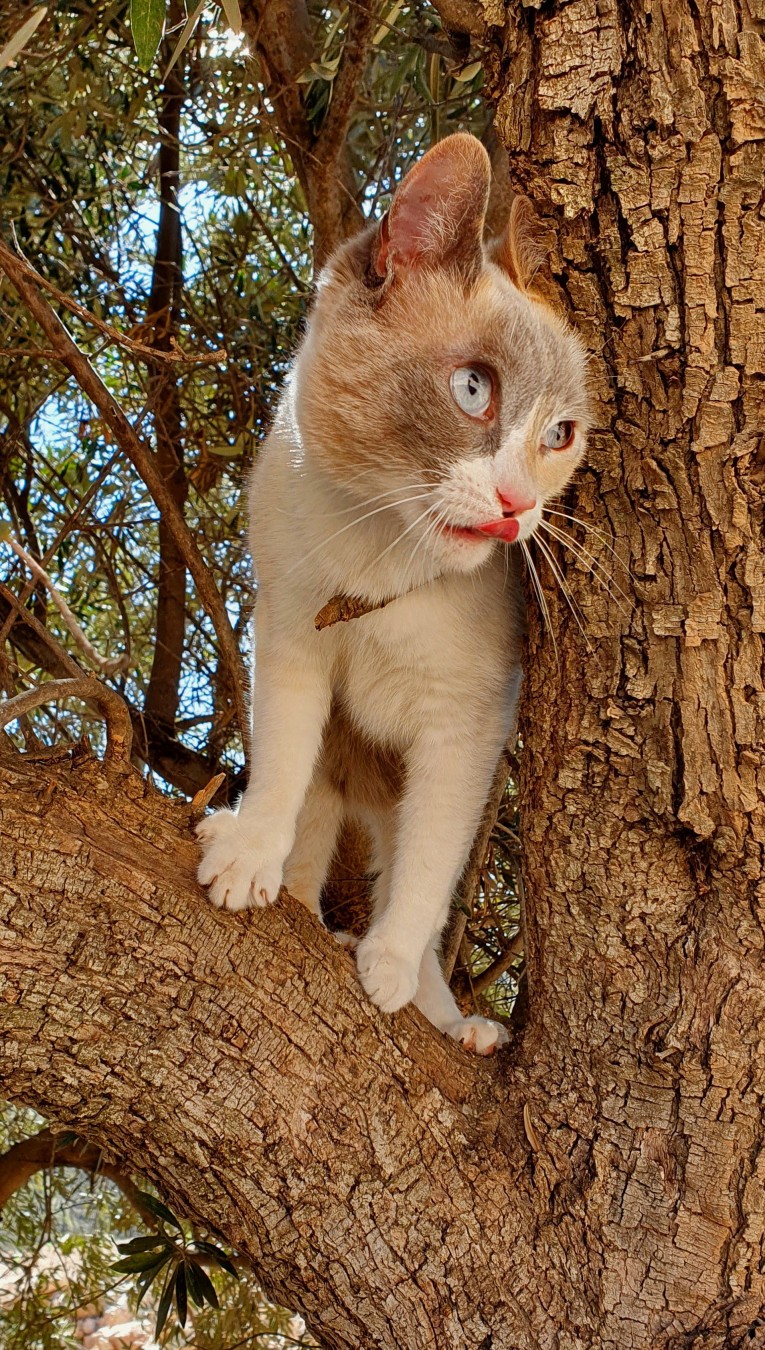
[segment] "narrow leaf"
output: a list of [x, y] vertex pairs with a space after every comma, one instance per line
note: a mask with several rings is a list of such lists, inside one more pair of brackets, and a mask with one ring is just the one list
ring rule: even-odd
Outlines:
[[26, 45], [47, 13], [47, 6], [42, 5], [32, 13], [0, 51], [0, 70], [4, 69], [12, 63]]
[[155, 1340], [158, 1340], [166, 1321], [170, 1306], [174, 1287], [178, 1272], [183, 1267], [179, 1266], [175, 1271], [169, 1271], [157, 1310], [157, 1317], [155, 1329]]
[[404, 0], [395, 0], [395, 2], [377, 29], [372, 39], [372, 46], [375, 47], [388, 35], [396, 21], [403, 7]]
[[160, 1272], [171, 1259], [174, 1255], [174, 1250], [170, 1248], [159, 1260], [157, 1266], [144, 1273], [136, 1283], [136, 1287], [138, 1292], [137, 1307], [140, 1305], [148, 1289], [154, 1284], [158, 1277]]
[[136, 1197], [142, 1206], [147, 1209], [157, 1217], [171, 1224], [182, 1232], [182, 1226], [180, 1222], [168, 1207], [149, 1193], [142, 1191], [138, 1191]]
[[164, 32], [166, 9], [165, 0], [131, 0], [130, 9], [130, 25], [136, 52], [141, 69], [147, 71], [151, 68]]
[[186, 1264], [180, 1263], [178, 1269], [175, 1282], [175, 1295], [178, 1318], [181, 1328], [185, 1328], [187, 1313]]
[[196, 1244], [197, 1248], [208, 1255], [225, 1271], [230, 1274], [237, 1280], [239, 1279], [238, 1273], [231, 1260], [222, 1249], [214, 1244], [199, 1239]]
[[196, 1307], [203, 1308], [205, 1300], [204, 1292], [198, 1278], [200, 1267], [192, 1261], [187, 1263], [186, 1278], [189, 1296]]
[[199, 3], [194, 11], [185, 24], [180, 37], [162, 77], [164, 82], [190, 40], [208, 0], [199, 0]]
[[240, 34], [242, 27], [242, 21], [239, 0], [220, 0], [221, 5], [226, 17], [229, 28], [236, 34]]
[[119, 1251], [124, 1255], [131, 1255], [135, 1253], [152, 1251], [167, 1245], [170, 1239], [163, 1235], [156, 1234], [147, 1236], [135, 1238], [129, 1241], [116, 1244]]
[[115, 1271], [121, 1273], [136, 1273], [148, 1271], [154, 1268], [158, 1268], [165, 1253], [158, 1254], [154, 1252], [145, 1252], [131, 1255], [116, 1263], [111, 1267]]
[[475, 61], [461, 68], [460, 70], [453, 72], [453, 79], [458, 82], [462, 83], [471, 81], [478, 73], [482, 68], [482, 61]]
[[219, 1303], [217, 1295], [213, 1285], [205, 1270], [200, 1266], [195, 1263], [189, 1262], [189, 1270], [193, 1269], [194, 1277], [197, 1282], [200, 1294], [204, 1301], [208, 1302], [214, 1308], [219, 1308]]
[[[68, 1148], [81, 1138], [74, 1132], [70, 1131], [65, 1132], [56, 1136], [54, 1140], [54, 1152], [60, 1149]], [[2, 539], [2, 528], [0, 525], [0, 539]], [[86, 1146], [85, 1141], [79, 1140]]]

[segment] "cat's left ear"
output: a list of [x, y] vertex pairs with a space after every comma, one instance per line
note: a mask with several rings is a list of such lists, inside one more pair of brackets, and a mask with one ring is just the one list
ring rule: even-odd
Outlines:
[[471, 135], [460, 133], [445, 138], [434, 147], [411, 169], [396, 192], [391, 208], [381, 222], [372, 250], [372, 268], [378, 277], [392, 277], [419, 267], [453, 267], [471, 280], [480, 270], [482, 258], [482, 235], [491, 179], [490, 159], [481, 142]]
[[547, 253], [540, 240], [540, 223], [530, 202], [525, 196], [519, 194], [514, 197], [506, 227], [503, 233], [487, 245], [490, 259], [503, 269], [516, 287], [521, 290], [529, 289], [538, 270], [547, 261]]

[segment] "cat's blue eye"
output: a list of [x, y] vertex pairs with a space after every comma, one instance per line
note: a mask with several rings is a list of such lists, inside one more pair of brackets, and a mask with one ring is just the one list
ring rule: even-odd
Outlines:
[[450, 387], [453, 398], [462, 411], [473, 417], [483, 417], [491, 405], [493, 389], [491, 376], [484, 370], [476, 366], [457, 367], [450, 376]]
[[569, 448], [574, 439], [575, 425], [572, 421], [563, 420], [553, 425], [546, 430], [542, 438], [544, 447], [554, 450], [561, 450]]

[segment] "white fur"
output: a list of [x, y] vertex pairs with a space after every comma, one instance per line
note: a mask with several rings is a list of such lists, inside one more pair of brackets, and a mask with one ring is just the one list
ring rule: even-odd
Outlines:
[[[370, 737], [405, 753], [407, 787], [380, 866], [372, 926], [356, 951], [360, 980], [375, 1004], [391, 1013], [413, 999], [437, 1026], [479, 1053], [488, 1053], [507, 1038], [501, 1026], [479, 1018], [463, 1019], [440, 972], [435, 947], [447, 917], [452, 894], [479, 822], [496, 763], [514, 719], [519, 679], [521, 612], [515, 569], [508, 570], [504, 548], [489, 541], [451, 541], [423, 536], [425, 522], [398, 540], [428, 502], [437, 510], [440, 490], [428, 486], [428, 500], [389, 510], [387, 504], [413, 494], [405, 485], [368, 508], [316, 469], [301, 442], [293, 393], [300, 378], [299, 368], [253, 476], [251, 541], [259, 582], [254, 641], [253, 776], [236, 812], [219, 810], [197, 829], [204, 851], [198, 874], [214, 903], [234, 910], [275, 900], [283, 877], [315, 912], [343, 809], [326, 786], [309, 790], [333, 690], [341, 677], [352, 717]], [[487, 475], [458, 466], [451, 495], [459, 524], [497, 514]], [[357, 620], [316, 633], [313, 616], [338, 591], [376, 601], [399, 594], [394, 603]]]

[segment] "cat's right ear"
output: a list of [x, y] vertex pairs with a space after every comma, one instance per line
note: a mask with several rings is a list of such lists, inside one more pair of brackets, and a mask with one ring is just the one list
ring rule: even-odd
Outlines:
[[390, 210], [382, 219], [372, 246], [372, 270], [377, 278], [395, 281], [396, 277], [419, 268], [449, 267], [471, 280], [479, 273], [482, 261], [482, 236], [491, 180], [491, 166], [488, 154], [479, 140], [469, 134], [459, 133], [446, 138], [430, 150], [409, 172], [397, 190]]

